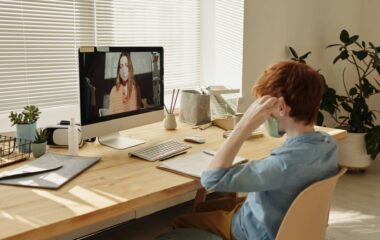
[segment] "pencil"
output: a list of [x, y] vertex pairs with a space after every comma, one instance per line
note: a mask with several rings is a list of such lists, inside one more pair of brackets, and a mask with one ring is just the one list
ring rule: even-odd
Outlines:
[[173, 107], [173, 113], [176, 105], [176, 103], [180, 89], [178, 89], [175, 99]]
[[169, 114], [172, 114], [172, 108], [174, 96], [175, 89], [174, 88], [172, 92], [172, 96], [170, 110]]
[[169, 113], [169, 112], [165, 104], [164, 105], [165, 109], [167, 113], [168, 115]]

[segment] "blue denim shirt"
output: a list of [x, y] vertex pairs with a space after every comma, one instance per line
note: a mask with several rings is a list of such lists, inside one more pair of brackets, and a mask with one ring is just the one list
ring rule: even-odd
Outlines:
[[228, 169], [214, 169], [203, 172], [201, 178], [202, 185], [208, 190], [212, 190], [228, 192], [249, 192], [246, 200], [242, 206], [235, 214], [233, 218], [231, 228], [234, 238], [238, 240], [244, 239], [267, 240], [274, 240], [282, 220], [295, 197], [304, 189], [314, 182], [327, 178], [336, 174], [338, 170], [337, 162], [338, 160], [338, 151], [336, 143], [332, 137], [325, 133], [317, 132], [303, 134], [296, 137], [286, 139], [284, 145], [271, 151], [270, 156], [263, 160], [257, 161], [251, 161], [247, 164], [234, 166]]

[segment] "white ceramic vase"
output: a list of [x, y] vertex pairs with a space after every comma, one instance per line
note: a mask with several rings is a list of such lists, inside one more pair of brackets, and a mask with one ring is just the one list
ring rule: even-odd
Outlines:
[[338, 141], [339, 149], [339, 166], [346, 167], [350, 169], [360, 169], [364, 170], [369, 167], [372, 161], [370, 157], [371, 156], [367, 154], [366, 150], [364, 137], [366, 133], [349, 133], [345, 139]]
[[167, 114], [164, 120], [164, 125], [165, 129], [170, 130], [175, 130], [177, 127], [176, 119], [174, 114]]

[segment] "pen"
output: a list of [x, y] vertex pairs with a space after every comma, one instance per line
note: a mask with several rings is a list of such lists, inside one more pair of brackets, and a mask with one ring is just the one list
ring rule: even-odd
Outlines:
[[213, 151], [204, 150], [203, 153], [208, 154], [206, 155], [214, 156], [215, 154], [215, 152]]

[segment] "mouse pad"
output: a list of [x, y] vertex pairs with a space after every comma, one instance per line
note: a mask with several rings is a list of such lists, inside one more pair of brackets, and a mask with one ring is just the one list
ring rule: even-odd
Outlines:
[[0, 184], [42, 188], [57, 189], [70, 180], [100, 160], [100, 157], [90, 157], [74, 156], [51, 153], [47, 153], [39, 158], [19, 168], [0, 174]]

